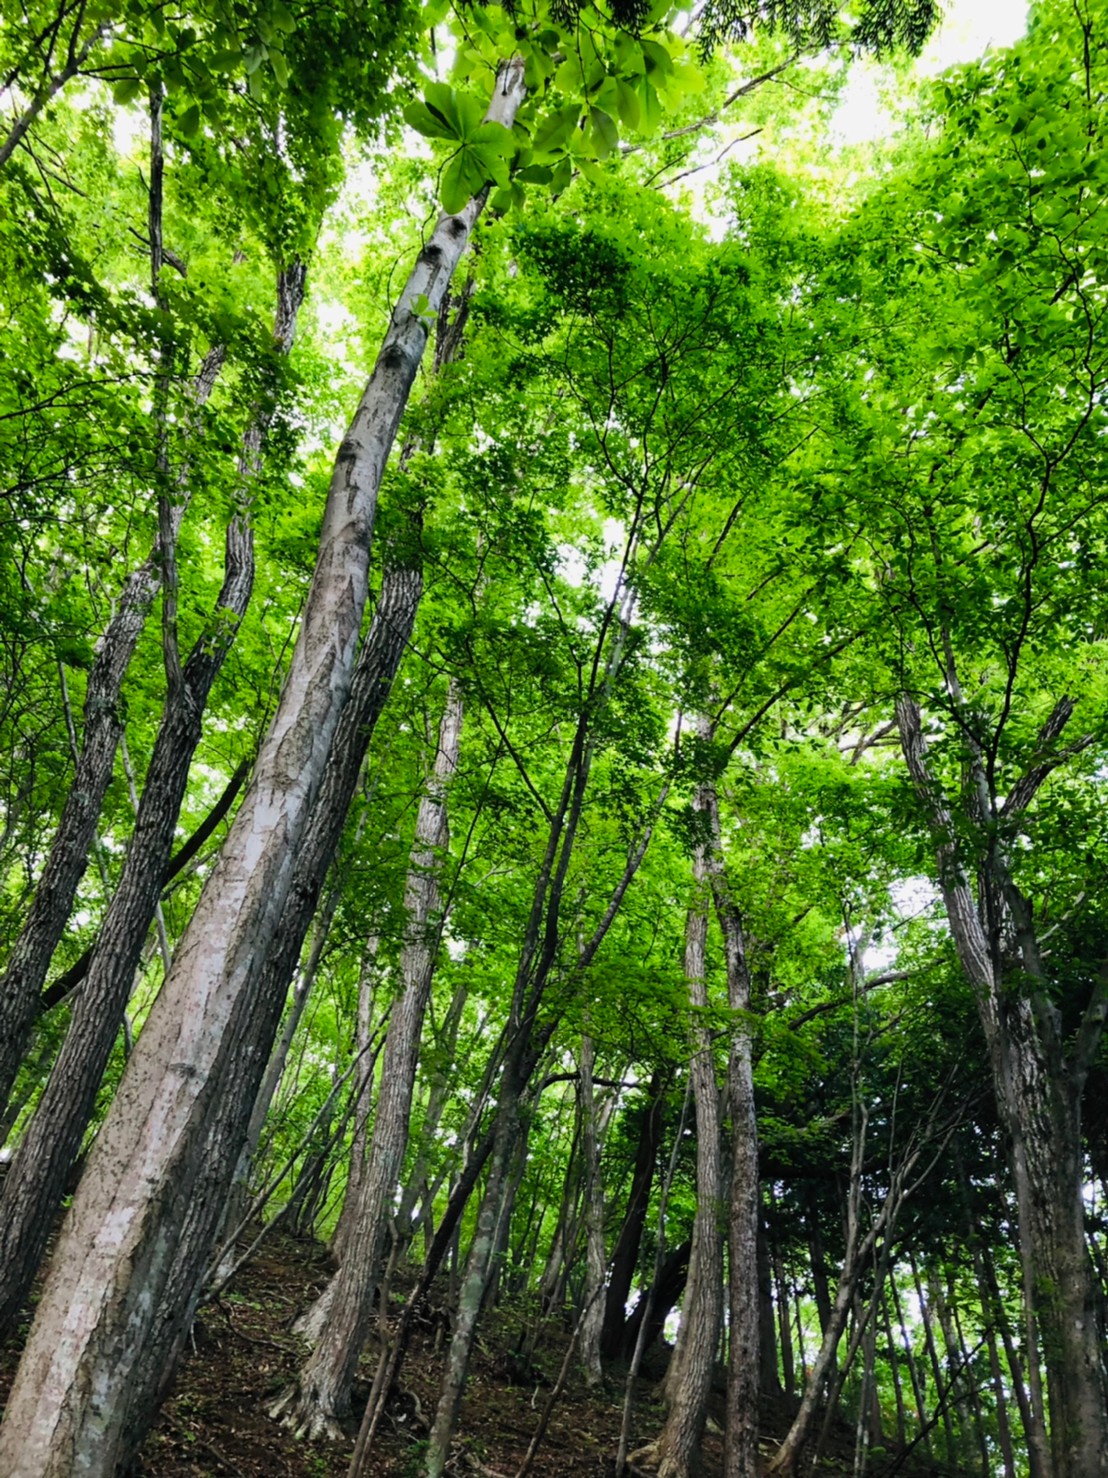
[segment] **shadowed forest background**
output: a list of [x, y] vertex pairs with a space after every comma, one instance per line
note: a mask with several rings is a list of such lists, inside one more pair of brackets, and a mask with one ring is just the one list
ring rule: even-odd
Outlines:
[[[0, 38], [0, 1360], [2, 1478], [209, 1474], [803, 1474], [1102, 1478], [1108, 1471], [1108, 830], [1108, 418], [1107, 9], [1100, 0], [1037, 0], [1024, 39], [935, 77], [914, 63], [940, 20], [932, 0], [731, 0], [414, 4], [407, 0], [4, 0]], [[835, 123], [860, 76], [881, 104], [871, 138], [847, 144]]]

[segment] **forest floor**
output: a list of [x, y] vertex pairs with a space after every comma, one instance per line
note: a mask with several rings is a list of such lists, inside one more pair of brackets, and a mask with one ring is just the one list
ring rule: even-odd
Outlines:
[[[140, 1456], [139, 1478], [346, 1478], [352, 1443], [303, 1443], [267, 1416], [267, 1406], [292, 1379], [305, 1348], [290, 1326], [329, 1275], [324, 1248], [276, 1234], [267, 1240], [219, 1301], [202, 1309], [177, 1381]], [[502, 1312], [490, 1319], [479, 1342], [448, 1473], [458, 1478], [516, 1478], [562, 1360], [568, 1335], [559, 1324], [542, 1330], [526, 1380], [513, 1359], [523, 1318]], [[561, 1395], [531, 1469], [534, 1478], [607, 1478], [614, 1470], [624, 1386], [622, 1377], [591, 1393], [575, 1373]], [[446, 1324], [431, 1317], [415, 1334], [399, 1380], [404, 1397], [394, 1401], [376, 1443], [377, 1454], [368, 1471], [383, 1478], [419, 1478], [421, 1453], [437, 1395]], [[867, 1462], [866, 1478], [963, 1478], [950, 1467], [876, 1448]], [[663, 1422], [659, 1387], [648, 1374], [639, 1380], [631, 1450], [656, 1436]], [[833, 1478], [853, 1472], [853, 1432], [833, 1431], [818, 1473]], [[719, 1393], [704, 1445], [704, 1478], [721, 1472], [722, 1397]], [[763, 1452], [770, 1454], [789, 1423], [787, 1410], [768, 1408], [762, 1412]], [[20, 1340], [0, 1346], [0, 1404], [13, 1378]], [[372, 1371], [371, 1356], [365, 1357], [360, 1398], [364, 1406]]]

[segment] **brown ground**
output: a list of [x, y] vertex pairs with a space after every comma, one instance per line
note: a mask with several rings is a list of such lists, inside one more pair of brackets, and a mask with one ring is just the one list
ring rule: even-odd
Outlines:
[[[203, 1310], [173, 1392], [141, 1454], [141, 1478], [345, 1478], [352, 1443], [302, 1444], [266, 1416], [266, 1406], [293, 1376], [304, 1347], [288, 1327], [328, 1274], [324, 1249], [274, 1234], [218, 1303]], [[533, 1380], [515, 1385], [507, 1356], [519, 1336], [520, 1318], [502, 1314], [491, 1321], [480, 1342], [468, 1389], [451, 1470], [461, 1478], [515, 1478], [565, 1350], [565, 1331], [548, 1329], [537, 1347]], [[532, 1468], [533, 1478], [609, 1478], [618, 1441], [623, 1381], [594, 1396], [573, 1376], [555, 1411]], [[383, 1478], [418, 1478], [426, 1422], [433, 1415], [443, 1335], [430, 1320], [416, 1335], [400, 1378], [406, 1398], [394, 1404], [378, 1442], [372, 1473]], [[641, 1380], [635, 1416], [634, 1443], [647, 1442], [661, 1427], [661, 1409], [653, 1383]], [[852, 1433], [835, 1434], [823, 1474], [850, 1474], [852, 1467]], [[15, 1342], [0, 1350], [0, 1398], [7, 1389], [18, 1355]], [[705, 1478], [720, 1471], [721, 1442], [710, 1432], [705, 1443]], [[898, 1469], [903, 1478], [939, 1478], [940, 1468], [909, 1461]], [[869, 1478], [889, 1472], [893, 1455], [874, 1453], [867, 1468]], [[766, 1433], [783, 1432], [787, 1414], [768, 1410], [762, 1415]], [[372, 1371], [367, 1356], [362, 1404]]]

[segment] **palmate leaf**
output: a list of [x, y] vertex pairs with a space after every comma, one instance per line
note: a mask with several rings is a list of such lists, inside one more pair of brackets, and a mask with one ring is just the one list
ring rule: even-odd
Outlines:
[[414, 101], [404, 106], [403, 115], [408, 124], [425, 137], [455, 140], [457, 136], [443, 116], [432, 109], [426, 103]]
[[493, 178], [485, 152], [471, 145], [463, 145], [447, 163], [443, 170], [440, 187], [440, 199], [444, 209], [451, 214], [461, 211], [469, 200], [489, 183]]

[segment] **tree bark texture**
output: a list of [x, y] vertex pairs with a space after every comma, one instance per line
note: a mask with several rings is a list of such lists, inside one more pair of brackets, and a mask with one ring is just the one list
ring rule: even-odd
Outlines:
[[669, 1077], [657, 1068], [651, 1079], [638, 1137], [630, 1194], [611, 1260], [611, 1268], [605, 1302], [601, 1344], [602, 1354], [609, 1358], [629, 1358], [630, 1352], [625, 1339], [627, 1320], [626, 1306], [638, 1260], [664, 1121], [664, 1099]]
[[729, 1045], [727, 1089], [732, 1135], [730, 1202], [728, 1220], [728, 1265], [729, 1353], [723, 1478], [758, 1478], [760, 1355], [760, 1314], [758, 1260], [760, 1194], [751, 1033], [745, 1016], [750, 1006], [750, 982], [741, 917], [727, 880], [722, 849], [718, 796], [713, 785], [706, 796], [710, 828], [709, 874], [714, 902], [724, 941], [729, 1007], [734, 1014]]
[[[282, 1005], [259, 990], [272, 943], [280, 934], [294, 870], [350, 689], [356, 645], [368, 588], [368, 561], [378, 487], [427, 340], [426, 313], [436, 312], [484, 199], [478, 196], [457, 215], [441, 217], [401, 294], [370, 380], [339, 450], [325, 509], [318, 559], [289, 673], [254, 776], [124, 1076], [61, 1238], [0, 1433], [0, 1469], [14, 1478], [108, 1477], [124, 1464], [145, 1433], [185, 1339]], [[490, 116], [509, 125], [524, 91], [521, 62], [513, 61], [498, 78]]]
[[[86, 686], [82, 743], [70, 789], [25, 923], [9, 955], [0, 984], [0, 1104], [6, 1103], [40, 1010], [39, 998], [52, 957], [68, 923], [79, 883], [84, 875], [123, 729], [120, 702], [124, 679], [149, 611], [162, 585], [161, 543], [157, 541], [148, 559], [127, 576], [114, 612], [99, 641]], [[224, 350], [217, 346], [204, 360], [191, 392], [196, 411], [207, 401], [224, 361]], [[183, 472], [172, 514], [172, 533], [175, 538], [187, 506], [188, 479]]]
[[405, 890], [405, 934], [399, 964], [401, 990], [391, 1009], [370, 1149], [364, 1168], [357, 1211], [351, 1223], [340, 1268], [326, 1294], [327, 1315], [314, 1348], [293, 1388], [273, 1409], [303, 1437], [338, 1433], [349, 1412], [351, 1386], [370, 1326], [394, 1196], [408, 1142], [410, 1113], [424, 1016], [431, 988], [440, 935], [440, 873], [448, 836], [447, 789], [458, 763], [463, 712], [460, 689], [452, 682], [439, 730], [437, 749], [417, 815]]
[[[690, 1065], [696, 1116], [697, 1155], [696, 1160], [697, 1209], [694, 1219], [689, 1277], [675, 1351], [666, 1378], [667, 1419], [650, 1456], [661, 1478], [685, 1478], [696, 1466], [719, 1344], [723, 1307], [722, 1174], [720, 1147], [719, 1093], [714, 1064], [712, 1035], [702, 1016], [707, 1008], [706, 962], [711, 842], [699, 845], [692, 868], [696, 896], [687, 916], [684, 966], [694, 1018], [689, 1030], [693, 1054]], [[709, 787], [701, 787], [695, 805], [705, 815], [710, 807]]]
[[[901, 745], [911, 779], [927, 813], [934, 839], [939, 883], [958, 956], [974, 993], [988, 1048], [998, 1109], [1007, 1134], [1017, 1202], [1027, 1320], [1038, 1324], [1049, 1385], [1052, 1478], [1090, 1478], [1108, 1471], [1108, 1374], [1097, 1328], [1095, 1281], [1085, 1241], [1081, 1107], [1085, 1081], [1108, 1007], [1108, 981], [1102, 965], [1074, 1042], [1063, 1042], [1059, 1015], [1043, 985], [1043, 968], [1027, 902], [1015, 887], [999, 844], [992, 844], [981, 869], [987, 915], [1005, 920], [1018, 946], [1023, 981], [1011, 979], [996, 938], [1000, 929], [986, 927], [962, 863], [953, 815], [932, 774], [919, 706], [902, 692], [896, 706]], [[991, 810], [978, 761], [971, 755], [971, 820], [982, 820]], [[1025, 806], [1033, 796], [1037, 769], [1015, 786], [1004, 808], [1011, 812], [1014, 796]]]
[[584, 1163], [584, 1211], [586, 1246], [586, 1277], [583, 1296], [584, 1308], [580, 1325], [580, 1356], [586, 1384], [591, 1387], [599, 1386], [603, 1378], [600, 1343], [603, 1318], [602, 1294], [606, 1267], [604, 1235], [604, 1199], [600, 1168], [600, 1150], [594, 1080], [594, 1043], [587, 1031], [583, 1036], [580, 1056], [579, 1097], [581, 1121], [581, 1151]]
[[[94, 1106], [97, 1092], [127, 1001], [150, 924], [156, 910], [210, 690], [231, 647], [250, 598], [254, 571], [253, 540], [248, 518], [242, 510], [233, 516], [226, 532], [224, 579], [207, 629], [188, 656], [179, 683], [171, 686], [148, 769], [125, 866], [99, 935], [67, 1034], [37, 1109], [9, 1169], [0, 1198], [0, 1330], [8, 1327], [30, 1289]], [[275, 343], [278, 353], [289, 353], [305, 285], [305, 271], [299, 264], [279, 275]], [[240, 508], [256, 472], [265, 424], [257, 419], [246, 434], [240, 466]]]

